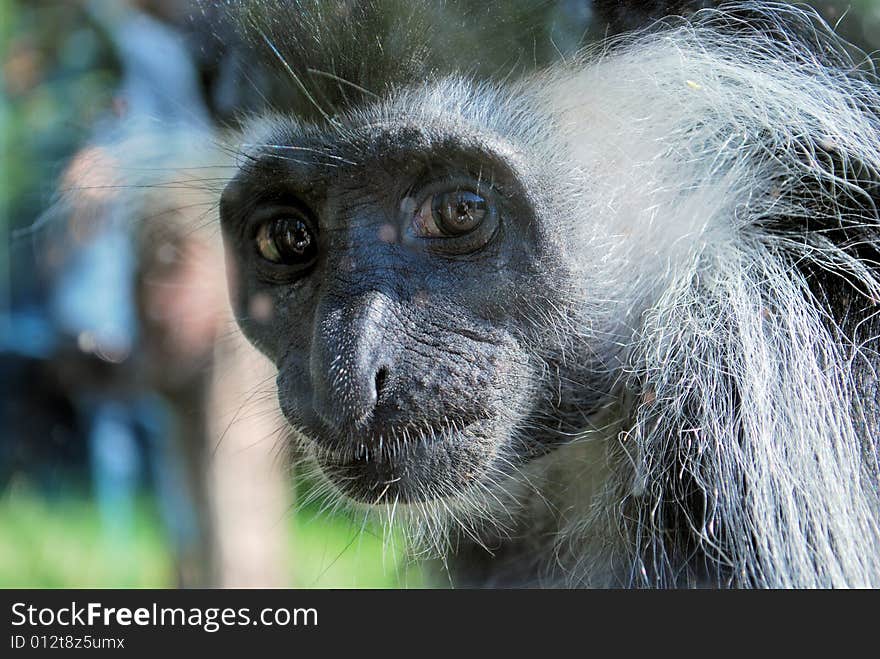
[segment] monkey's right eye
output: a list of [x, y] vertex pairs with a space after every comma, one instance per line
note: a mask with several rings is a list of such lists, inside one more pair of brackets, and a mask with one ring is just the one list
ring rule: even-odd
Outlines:
[[260, 224], [257, 230], [256, 239], [257, 251], [263, 259], [276, 264], [302, 267], [311, 263], [317, 255], [317, 238], [307, 219], [299, 214], [290, 213], [274, 217]]

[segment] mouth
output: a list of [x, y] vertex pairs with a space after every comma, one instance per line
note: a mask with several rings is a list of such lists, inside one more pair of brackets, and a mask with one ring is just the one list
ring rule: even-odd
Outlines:
[[317, 463], [323, 473], [339, 492], [355, 502], [379, 506], [387, 504], [423, 502], [456, 496], [486, 477], [496, 453], [496, 442], [480, 432], [482, 423], [476, 422], [460, 430], [412, 434], [389, 441], [381, 438], [347, 438], [347, 449], [325, 448], [331, 443], [312, 438], [308, 439]]

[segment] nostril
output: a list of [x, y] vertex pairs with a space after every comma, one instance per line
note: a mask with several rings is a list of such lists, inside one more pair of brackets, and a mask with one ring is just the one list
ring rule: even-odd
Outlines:
[[383, 390], [385, 387], [389, 373], [387, 367], [384, 366], [379, 368], [376, 374], [374, 383], [376, 396], [377, 400], [381, 398]]

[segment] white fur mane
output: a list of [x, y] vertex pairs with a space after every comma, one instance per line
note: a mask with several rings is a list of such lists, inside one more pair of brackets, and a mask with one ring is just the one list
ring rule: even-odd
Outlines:
[[[847, 277], [853, 298], [866, 306], [880, 291], [875, 263], [863, 263], [816, 231], [766, 231], [765, 220], [787, 216], [834, 226], [879, 224], [876, 211], [868, 201], [862, 218], [841, 212], [840, 198], [868, 197], [863, 185], [880, 173], [880, 94], [823, 23], [803, 10], [761, 3], [761, 15], [779, 34], [742, 26], [734, 38], [728, 32], [736, 19], [726, 12], [701, 12], [695, 21], [614, 44], [594, 60], [565, 67], [549, 87], [563, 133], [583, 171], [582, 234], [609, 256], [600, 265], [585, 264], [584, 279], [613, 292], [612, 312], [634, 319], [621, 391], [637, 397], [618, 437], [619, 453], [613, 476], [571, 519], [562, 541], [570, 550], [606, 524], [610, 512], [624, 513], [613, 526], [639, 549], [635, 554], [613, 547], [598, 562], [626, 570], [630, 584], [659, 585], [700, 582], [777, 587], [880, 586], [880, 519], [876, 433], [869, 402], [859, 401], [855, 365], [875, 376], [877, 344], [853, 345], [829, 318], [827, 303], [815, 297], [795, 260]], [[708, 562], [689, 577], [686, 556], [672, 554], [670, 508], [683, 513], [675, 498], [701, 497], [704, 514], [685, 521]], [[573, 580], [590, 584], [594, 558], [579, 555]], [[820, 152], [831, 151], [839, 158], [832, 164]]]

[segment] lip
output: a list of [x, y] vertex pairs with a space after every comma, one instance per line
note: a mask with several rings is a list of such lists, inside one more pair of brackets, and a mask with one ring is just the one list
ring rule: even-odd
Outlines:
[[488, 442], [469, 433], [458, 431], [445, 431], [425, 442], [423, 437], [409, 442], [382, 443], [358, 444], [358, 449], [343, 450], [321, 448], [322, 442], [311, 439], [310, 444], [316, 449], [313, 456], [324, 475], [343, 495], [356, 502], [373, 505], [423, 502], [457, 495], [484, 476], [495, 450], [487, 450]]
[[412, 477], [407, 467], [394, 461], [362, 460], [357, 459], [328, 461], [319, 458], [318, 463], [325, 475], [341, 493], [353, 501], [374, 506], [400, 502], [405, 503], [423, 501], [433, 498], [427, 494], [429, 490], [428, 484]]

